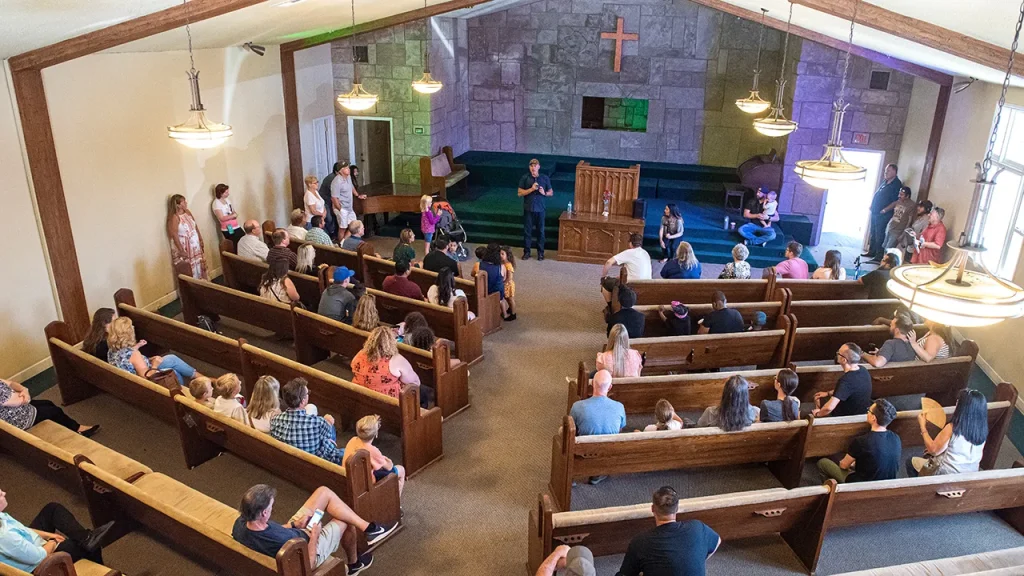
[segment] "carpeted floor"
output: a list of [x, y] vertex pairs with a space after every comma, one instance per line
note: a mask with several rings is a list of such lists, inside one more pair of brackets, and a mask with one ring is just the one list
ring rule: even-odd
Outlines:
[[[591, 362], [603, 339], [596, 266], [549, 261], [520, 263], [516, 274], [519, 320], [484, 340], [486, 359], [471, 370], [471, 408], [443, 424], [445, 457], [408, 482], [404, 497], [405, 529], [378, 550], [374, 566], [367, 574], [416, 575], [522, 575], [527, 553], [527, 514], [549, 481], [551, 440], [566, 409], [566, 375], [572, 375], [580, 358]], [[248, 486], [260, 482], [273, 483], [279, 490], [274, 517], [283, 522], [306, 496], [300, 490], [231, 455], [224, 455], [190, 471], [185, 468], [176, 432], [171, 427], [103, 393], [67, 409], [83, 422], [104, 425], [95, 439], [232, 506]], [[1024, 545], [1024, 538], [990, 514], [973, 514], [962, 517], [903, 522], [834, 531], [826, 540], [819, 575]], [[759, 466], [614, 478], [599, 486], [582, 485], [574, 494], [578, 507], [644, 502], [661, 483], [671, 483], [688, 495], [696, 496], [779, 486], [773, 477]], [[199, 576], [213, 573], [159, 543], [159, 535], [134, 534], [119, 541], [105, 550], [105, 562], [131, 576]], [[709, 576], [802, 574], [801, 565], [778, 537], [727, 543], [708, 564]], [[9, 493], [10, 513], [27, 522], [44, 503], [55, 499], [69, 505], [83, 519], [87, 517], [81, 497], [49, 484], [5, 456], [0, 457], [0, 487]], [[598, 561], [599, 574], [611, 576], [617, 570], [619, 557], [606, 557]], [[248, 330], [258, 343], [285, 352], [288, 344], [266, 339], [267, 334]], [[394, 239], [375, 240], [381, 254], [390, 254]], [[1006, 447], [1000, 464], [1005, 467], [1017, 453]], [[318, 366], [343, 375], [345, 368], [330, 362]], [[395, 453], [394, 439], [384, 438], [384, 452]], [[232, 336], [240, 327], [227, 321], [223, 329]], [[705, 276], [716, 277], [719, 268], [707, 265]], [[55, 389], [42, 394], [44, 398], [59, 399]], [[809, 472], [804, 482], [817, 482]]]

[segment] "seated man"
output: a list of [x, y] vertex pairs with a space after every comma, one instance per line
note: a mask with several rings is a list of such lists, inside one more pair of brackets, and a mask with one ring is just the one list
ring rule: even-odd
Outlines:
[[896, 418], [897, 412], [894, 406], [883, 397], [874, 402], [868, 410], [866, 418], [871, 427], [871, 431], [854, 439], [850, 444], [845, 456], [837, 465], [831, 458], [822, 458], [817, 462], [818, 469], [825, 478], [831, 478], [840, 483], [896, 479], [900, 464], [902, 444], [898, 434], [887, 430], [887, 426]]
[[364, 224], [358, 220], [354, 220], [348, 225], [346, 238], [342, 242], [340, 246], [344, 250], [356, 251], [358, 247], [363, 241], [363, 236], [365, 232]]
[[290, 225], [285, 229], [288, 234], [291, 241], [301, 242], [305, 241], [307, 232], [304, 226], [305, 222], [305, 212], [301, 209], [296, 208], [290, 214]]
[[272, 235], [272, 240], [273, 246], [268, 251], [266, 261], [268, 265], [277, 260], [285, 260], [288, 264], [289, 270], [295, 270], [297, 265], [297, 254], [288, 248], [290, 242], [290, 238], [286, 230], [278, 228]]
[[315, 215], [310, 221], [311, 228], [306, 232], [305, 241], [317, 245], [333, 246], [333, 243], [325, 229], [325, 224], [323, 216]]
[[426, 301], [426, 300], [419, 285], [409, 280], [410, 270], [410, 262], [406, 260], [400, 260], [395, 263], [395, 274], [387, 276], [382, 283], [382, 288], [384, 292], [420, 301]]
[[340, 465], [345, 452], [337, 446], [333, 417], [326, 415], [322, 417], [308, 413], [306, 409], [309, 397], [307, 383], [304, 378], [294, 378], [281, 389], [281, 407], [285, 410], [271, 419], [271, 437], [311, 454]]
[[458, 262], [452, 255], [457, 250], [458, 244], [439, 234], [434, 236], [431, 245], [432, 249], [424, 258], [422, 262], [422, 267], [427, 270], [438, 273], [444, 268], [451, 268], [457, 278], [459, 274]]
[[629, 544], [617, 576], [668, 576], [705, 575], [706, 562], [717, 550], [721, 543], [719, 535], [701, 521], [691, 520], [684, 522], [677, 521], [679, 498], [675, 490], [668, 486], [663, 486], [654, 493], [652, 507], [656, 527], [652, 530], [634, 537]]
[[803, 248], [802, 244], [792, 241], [787, 244], [785, 255], [786, 260], [776, 265], [765, 268], [762, 276], [765, 278], [776, 275], [782, 278], [793, 279], [809, 279], [809, 271], [807, 263], [800, 258]]
[[890, 333], [892, 337], [884, 342], [881, 348], [871, 353], [863, 354], [863, 361], [877, 368], [883, 367], [889, 362], [901, 362], [917, 360], [917, 356], [910, 342], [909, 335], [913, 330], [913, 324], [909, 316], [905, 314], [896, 314], [890, 322]]
[[742, 332], [747, 329], [741, 313], [734, 309], [728, 308], [725, 294], [721, 291], [717, 291], [713, 294], [712, 305], [714, 310], [699, 321], [700, 326], [698, 334], [722, 334]]
[[[618, 434], [626, 425], [626, 419], [624, 405], [607, 397], [612, 385], [612, 374], [606, 370], [598, 370], [591, 381], [593, 392], [592, 397], [574, 402], [570, 410], [570, 414], [575, 422], [577, 436], [612, 434]], [[589, 483], [595, 485], [607, 478], [607, 476], [594, 476], [589, 479]]]
[[318, 314], [346, 324], [351, 324], [358, 300], [352, 291], [353, 285], [351, 280], [356, 273], [343, 265], [334, 269], [331, 284], [322, 292], [317, 311]]
[[744, 239], [744, 244], [748, 243], [763, 246], [775, 239], [776, 232], [771, 223], [780, 220], [777, 210], [772, 216], [765, 215], [765, 205], [768, 201], [766, 188], [760, 187], [756, 193], [756, 197], [750, 199], [744, 207], [743, 216], [748, 222], [739, 227], [737, 231]]
[[641, 312], [637, 311], [632, 307], [635, 305], [637, 297], [635, 292], [627, 286], [619, 286], [617, 308], [613, 307], [613, 313], [608, 316], [606, 335], [610, 333], [612, 327], [616, 324], [622, 324], [626, 327], [629, 338], [641, 338], [644, 336], [645, 324], [645, 315]]
[[[357, 574], [370, 566], [373, 560], [372, 554], [357, 555], [356, 529], [365, 533], [368, 546], [383, 540], [397, 528], [397, 524], [385, 526], [363, 520], [330, 489], [321, 485], [286, 524], [282, 525], [270, 520], [276, 495], [276, 488], [263, 484], [257, 484], [245, 492], [239, 507], [240, 516], [233, 525], [232, 536], [236, 541], [257, 552], [273, 558], [289, 540], [297, 538], [307, 541], [310, 566], [315, 569], [328, 559], [334, 552], [343, 547], [346, 557], [348, 575]], [[326, 517], [316, 524], [310, 524], [311, 517], [315, 511], [320, 511], [331, 520], [325, 523]]]
[[560, 545], [546, 558], [538, 568], [534, 576], [556, 576], [556, 572], [562, 569], [564, 576], [587, 576], [596, 575], [593, 554], [589, 549], [583, 546], [574, 546]]
[[844, 416], [864, 414], [871, 404], [872, 380], [868, 370], [859, 365], [863, 352], [857, 344], [849, 342], [840, 347], [836, 356], [836, 362], [843, 368], [844, 374], [840, 377], [834, 390], [830, 392], [818, 392], [813, 395], [817, 408], [811, 412], [815, 417], [834, 416]]
[[881, 261], [877, 269], [861, 277], [858, 281], [868, 287], [868, 297], [871, 299], [885, 299], [893, 297], [887, 288], [887, 284], [890, 278], [891, 270], [900, 265], [900, 257], [896, 254], [892, 252], [886, 252]]
[[91, 531], [81, 526], [72, 513], [59, 503], [51, 502], [44, 507], [27, 528], [4, 511], [8, 505], [5, 492], [0, 489], [0, 563], [25, 572], [33, 572], [39, 564], [49, 556], [57, 552], [66, 552], [75, 561], [87, 559], [102, 565], [100, 545], [104, 537], [115, 523], [109, 522]]
[[244, 223], [243, 228], [245, 234], [239, 241], [236, 250], [237, 255], [241, 258], [266, 262], [269, 248], [263, 239], [263, 233], [259, 223], [255, 220], [249, 220]]
[[602, 272], [602, 276], [607, 276], [610, 268], [616, 264], [627, 270], [627, 281], [636, 280], [652, 280], [652, 267], [650, 255], [642, 248], [643, 238], [642, 234], [632, 233], [630, 237], [630, 248], [611, 257], [605, 263]]

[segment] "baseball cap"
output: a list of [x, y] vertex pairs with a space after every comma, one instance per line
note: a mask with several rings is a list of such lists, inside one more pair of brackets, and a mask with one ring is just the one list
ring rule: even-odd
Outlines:
[[583, 546], [574, 546], [569, 551], [566, 557], [566, 561], [565, 572], [566, 576], [596, 576], [596, 570], [594, 566], [594, 559], [590, 550]]
[[344, 266], [340, 266], [335, 268], [333, 276], [334, 283], [341, 283], [347, 280], [355, 275], [354, 271]]
[[767, 317], [765, 313], [761, 311], [756, 311], [753, 316], [753, 324], [757, 326], [764, 326], [767, 321]]

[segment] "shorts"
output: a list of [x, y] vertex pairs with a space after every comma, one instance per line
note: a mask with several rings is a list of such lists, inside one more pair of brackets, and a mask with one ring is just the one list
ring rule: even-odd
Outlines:
[[389, 475], [393, 473], [397, 475], [397, 471], [395, 468], [387, 469], [382, 468], [373, 471], [373, 474], [375, 482], [381, 481]]
[[357, 217], [354, 211], [342, 208], [341, 210], [336, 210], [335, 212], [337, 219], [339, 230], [346, 228], [353, 221], [357, 220]]
[[330, 557], [339, 548], [344, 530], [344, 525], [336, 521], [332, 521], [323, 525], [316, 547], [316, 564], [314, 568], [318, 567]]

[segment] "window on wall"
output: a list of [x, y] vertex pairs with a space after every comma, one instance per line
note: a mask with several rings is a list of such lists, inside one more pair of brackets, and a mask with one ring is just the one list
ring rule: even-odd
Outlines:
[[648, 100], [620, 98], [583, 97], [581, 128], [642, 132], [647, 132]]
[[1010, 279], [1014, 276], [1024, 243], [1024, 212], [1021, 207], [1024, 196], [1024, 109], [1005, 106], [1001, 117], [993, 157], [994, 184], [988, 197], [983, 197], [977, 224], [981, 226], [983, 239], [987, 251], [983, 255], [984, 262], [989, 269], [1004, 279]]

